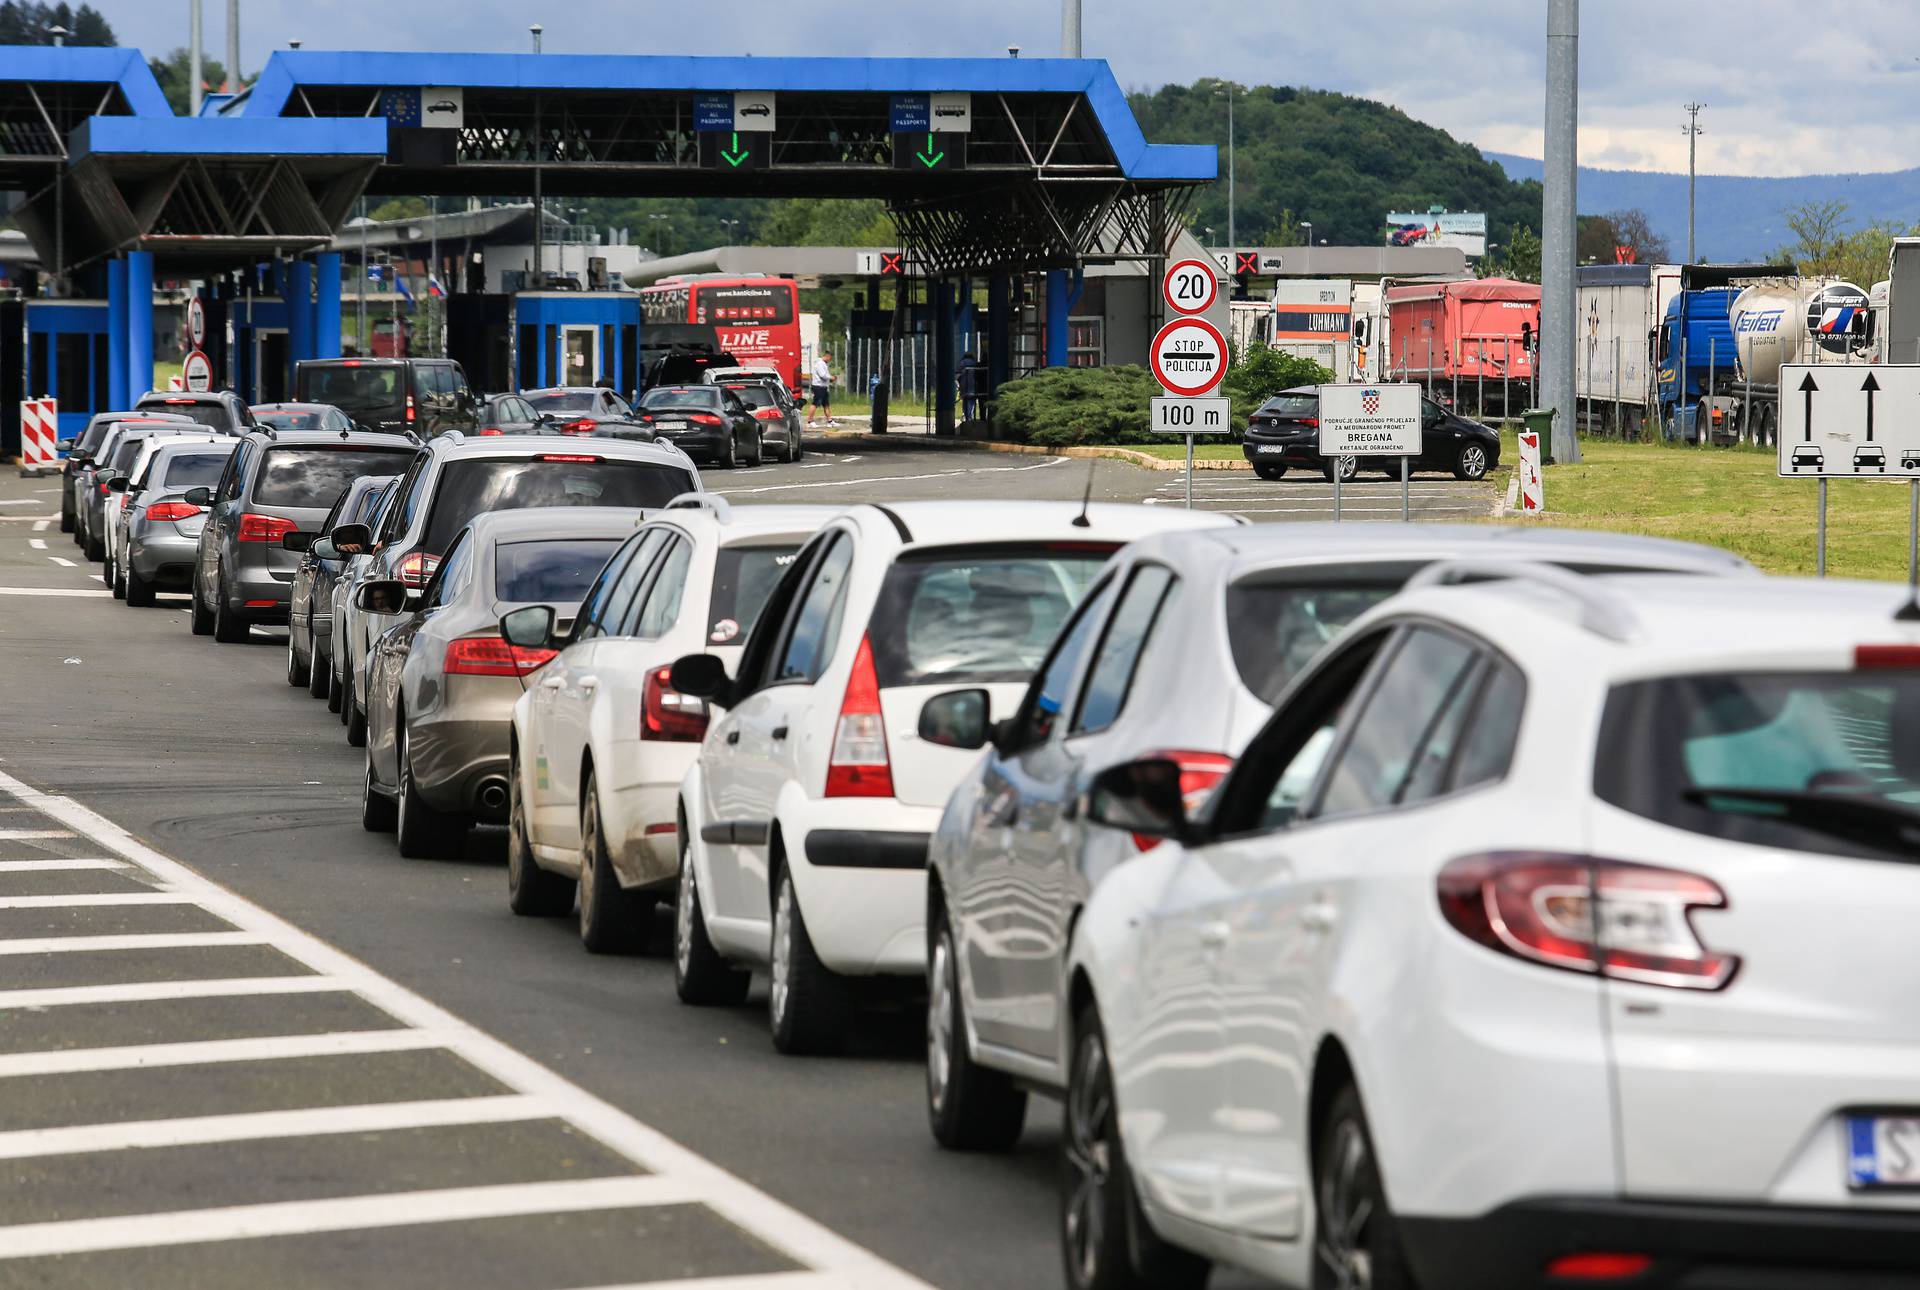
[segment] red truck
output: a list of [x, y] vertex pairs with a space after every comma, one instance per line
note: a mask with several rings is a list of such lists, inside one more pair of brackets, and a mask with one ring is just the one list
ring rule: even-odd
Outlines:
[[1389, 286], [1382, 295], [1388, 341], [1386, 376], [1420, 383], [1434, 393], [1456, 399], [1464, 394], [1488, 406], [1497, 403], [1503, 409], [1525, 406], [1533, 378], [1541, 308], [1540, 286], [1508, 279], [1490, 278]]

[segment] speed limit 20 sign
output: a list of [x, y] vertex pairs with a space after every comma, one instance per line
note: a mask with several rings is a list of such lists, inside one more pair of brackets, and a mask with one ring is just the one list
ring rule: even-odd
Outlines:
[[1212, 307], [1217, 297], [1218, 283], [1214, 266], [1200, 259], [1187, 259], [1170, 264], [1163, 279], [1163, 297], [1168, 308], [1178, 314], [1188, 315], [1203, 313]]

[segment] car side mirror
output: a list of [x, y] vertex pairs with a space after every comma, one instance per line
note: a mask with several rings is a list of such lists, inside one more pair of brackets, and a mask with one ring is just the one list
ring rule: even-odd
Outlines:
[[1123, 763], [1103, 770], [1092, 780], [1088, 802], [1088, 817], [1097, 823], [1148, 837], [1185, 840], [1193, 835], [1181, 789], [1181, 768], [1177, 762], [1162, 757]]
[[724, 663], [719, 657], [709, 654], [684, 655], [674, 662], [670, 671], [670, 683], [675, 690], [717, 703], [721, 706], [728, 706], [730, 683]]
[[76, 442], [76, 439], [58, 439], [55, 444], [56, 451], [71, 454]]
[[281, 540], [282, 549], [298, 552], [305, 552], [312, 548], [317, 535], [296, 530], [284, 534]]
[[213, 494], [211, 488], [204, 486], [200, 486], [189, 490], [183, 495], [182, 500], [189, 504], [202, 507], [211, 506], [213, 499]]
[[128, 490], [130, 483], [129, 477], [122, 475], [118, 475], [109, 479], [107, 484], [109, 491], [117, 493], [124, 493]]
[[513, 610], [498, 619], [501, 637], [511, 645], [524, 648], [537, 649], [549, 647], [553, 640], [556, 617], [554, 608], [544, 605], [532, 605]]
[[970, 750], [986, 747], [991, 732], [989, 720], [989, 693], [983, 687], [945, 692], [928, 699], [921, 709], [918, 724], [918, 734], [924, 741], [941, 746]]
[[308, 550], [316, 559], [325, 560], [337, 560], [342, 558], [341, 554], [328, 537], [321, 535], [316, 535]]
[[350, 548], [358, 548], [354, 553], [365, 552], [372, 544], [372, 534], [368, 525], [355, 523], [340, 525], [333, 529], [328, 536], [336, 548], [344, 551]]
[[360, 584], [355, 593], [355, 606], [368, 613], [392, 615], [406, 612], [410, 607], [410, 593], [405, 584], [397, 580], [371, 580]]

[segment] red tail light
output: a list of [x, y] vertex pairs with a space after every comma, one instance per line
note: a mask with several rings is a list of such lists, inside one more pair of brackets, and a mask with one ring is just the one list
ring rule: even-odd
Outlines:
[[1304, 417], [1299, 419], [1299, 423], [1310, 428], [1317, 428], [1320, 420], [1316, 417]]
[[497, 436], [502, 435], [506, 432], [497, 427], [485, 427], [478, 430], [477, 434], [481, 436]]
[[162, 501], [149, 506], [146, 511], [146, 517], [153, 521], [175, 521], [187, 519], [203, 513], [204, 508], [180, 501]]
[[561, 427], [562, 433], [581, 434], [591, 434], [597, 427], [597, 423], [590, 418], [580, 418]]
[[783, 415], [779, 409], [774, 407], [764, 407], [755, 410], [754, 415], [757, 420], [766, 421], [781, 420]]
[[1636, 983], [1699, 990], [1720, 990], [1732, 979], [1739, 957], [1706, 948], [1692, 925], [1692, 910], [1726, 908], [1729, 902], [1719, 886], [1707, 878], [1673, 869], [1574, 855], [1504, 851], [1449, 861], [1438, 877], [1439, 903], [1448, 922], [1465, 936], [1496, 951], [1536, 964]]
[[398, 579], [407, 586], [415, 588], [425, 588], [439, 566], [441, 557], [419, 552], [415, 552], [404, 557], [400, 563], [397, 572]]
[[278, 542], [288, 533], [296, 531], [297, 525], [293, 520], [282, 517], [253, 513], [242, 514], [236, 540], [244, 542]]
[[698, 742], [704, 738], [709, 720], [707, 705], [703, 699], [677, 691], [669, 683], [671, 668], [663, 667], [648, 672], [644, 683], [641, 728], [641, 738], [661, 741]]
[[455, 639], [448, 644], [443, 663], [443, 672], [448, 675], [461, 675], [503, 677], [523, 677], [538, 669], [557, 654], [557, 649], [526, 647], [512, 644], [499, 637], [482, 636]]
[[[1213, 789], [1231, 770], [1234, 763], [1231, 757], [1218, 753], [1189, 750], [1159, 750], [1145, 755], [1147, 760], [1172, 760], [1180, 766], [1180, 788], [1189, 818], [1199, 810]], [[1136, 846], [1143, 851], [1158, 845], [1161, 839], [1133, 833], [1132, 838]]]
[[1899, 669], [1920, 668], [1920, 645], [1860, 645], [1855, 649], [1855, 668], [1862, 670]]
[[107, 478], [103, 477], [98, 480], [97, 488], [99, 495], [103, 497], [110, 495], [109, 482]]
[[1549, 1278], [1573, 1281], [1614, 1281], [1637, 1277], [1649, 1269], [1653, 1261], [1649, 1255], [1612, 1252], [1582, 1252], [1557, 1257], [1547, 1265], [1546, 1272]]
[[855, 657], [836, 726], [825, 783], [825, 797], [892, 797], [894, 792], [877, 676], [870, 641], [863, 637]]
[[695, 424], [716, 426], [724, 424], [723, 418], [709, 413], [694, 413], [687, 417], [689, 421]]
[[413, 397], [409, 394], [406, 399], [405, 412], [405, 420], [410, 423], [414, 421], [416, 417], [416, 411]]

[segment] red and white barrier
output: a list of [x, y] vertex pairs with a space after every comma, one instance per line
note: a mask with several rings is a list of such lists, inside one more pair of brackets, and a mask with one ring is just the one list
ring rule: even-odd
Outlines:
[[22, 400], [20, 404], [21, 438], [20, 470], [22, 475], [35, 474], [59, 464], [55, 445], [58, 439], [57, 399], [49, 398]]

